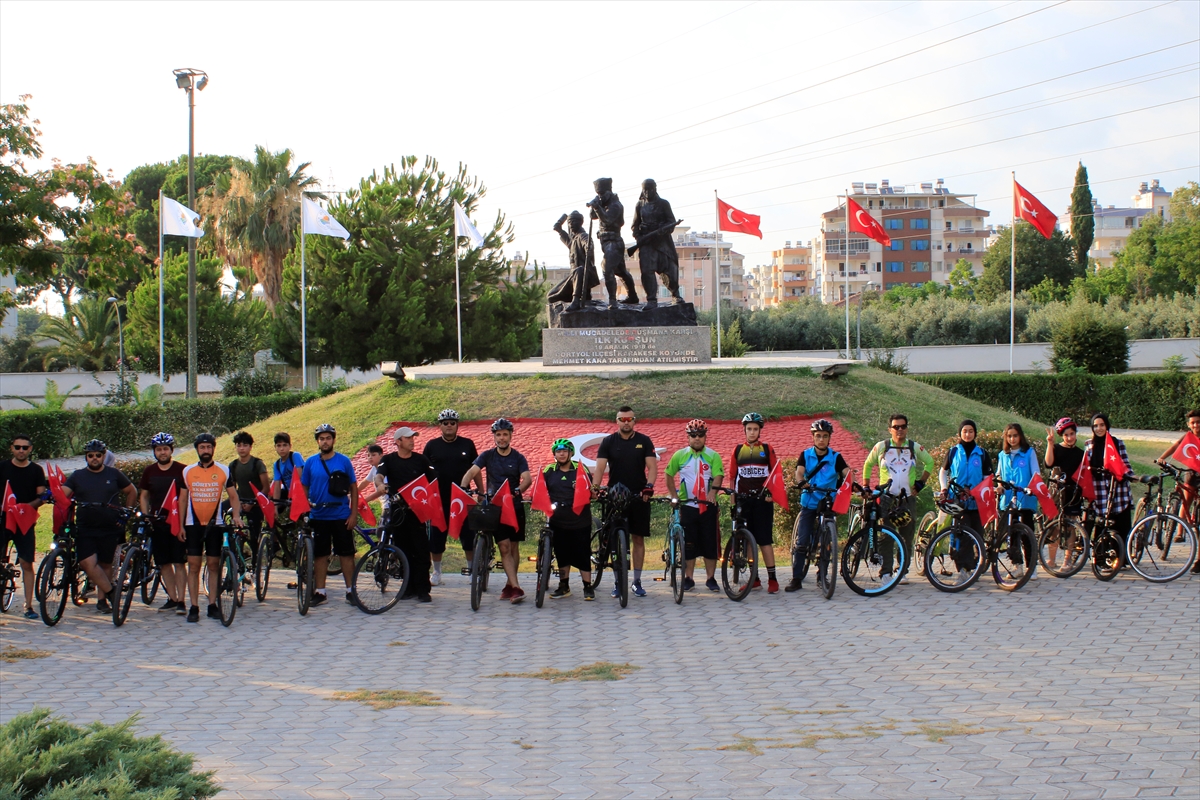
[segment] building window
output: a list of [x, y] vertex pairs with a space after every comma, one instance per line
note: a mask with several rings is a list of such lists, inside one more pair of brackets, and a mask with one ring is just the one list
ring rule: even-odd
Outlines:
[[892, 241], [889, 247], [890, 250], [895, 251], [900, 251], [904, 250], [904, 241], [898, 239]]
[[925, 230], [929, 229], [929, 220], [925, 219], [912, 219], [910, 225], [911, 229]]
[[875, 272], [878, 273], [882, 272], [882, 262], [875, 262], [874, 269]]
[[914, 240], [911, 242], [913, 251], [928, 251], [930, 248], [930, 242], [926, 238], [921, 240]]
[[930, 272], [930, 262], [911, 262], [911, 272]]
[[953, 225], [951, 221], [947, 221], [945, 224], [945, 230], [951, 230], [953, 229]]
[[944, 272], [944, 262], [940, 261], [933, 262], [935, 272]]
[[972, 242], [968, 242], [966, 245], [965, 250], [968, 252], [972, 252], [973, 248]]
[[888, 261], [887, 264], [887, 271], [892, 273], [903, 272], [904, 270], [904, 263], [899, 261]]
[[898, 230], [903, 228], [903, 220], [899, 219], [884, 219], [884, 228], [888, 230]]
[[703, 297], [703, 287], [696, 287], [693, 291], [695, 297]]
[[704, 270], [701, 268], [696, 268], [694, 271], [694, 276], [697, 278], [702, 278]]
[[1126, 217], [1124, 224], [1125, 228], [1130, 229], [1135, 228], [1134, 221], [1134, 217]]

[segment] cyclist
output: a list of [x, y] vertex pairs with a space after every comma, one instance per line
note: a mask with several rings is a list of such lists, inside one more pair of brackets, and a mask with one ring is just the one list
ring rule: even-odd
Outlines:
[[[1087, 441], [1084, 448], [1084, 459], [1093, 476], [1095, 499], [1092, 506], [1096, 513], [1090, 515], [1089, 524], [1094, 523], [1094, 518], [1104, 513], [1108, 506], [1110, 486], [1110, 480], [1114, 477], [1105, 467], [1106, 437], [1111, 436], [1108, 415], [1099, 411], [1091, 418], [1092, 438]], [[1113, 526], [1124, 548], [1132, 523], [1132, 500], [1131, 481], [1132, 471], [1123, 441], [1114, 436], [1112, 440], [1126, 469], [1125, 477], [1115, 482], [1111, 509]]]
[[242, 517], [249, 529], [249, 541], [252, 553], [257, 554], [264, 516], [256, 498], [256, 492], [269, 493], [271, 481], [265, 463], [251, 453], [254, 441], [251, 434], [243, 430], [233, 436], [233, 441], [238, 457], [229, 463], [230, 478], [234, 482], [241, 503]]
[[[7, 486], [18, 503], [29, 505], [35, 509], [43, 503], [48, 484], [42, 467], [32, 460], [32, 439], [26, 434], [13, 435], [10, 445], [11, 458], [0, 462], [0, 485]], [[38, 614], [33, 608], [35, 578], [32, 563], [35, 555], [36, 541], [36, 514], [27, 531], [21, 531], [18, 524], [15, 531], [10, 531], [6, 525], [0, 525], [0, 551], [6, 550], [9, 539], [14, 542], [25, 595], [25, 618], [38, 619]], [[3, 519], [3, 510], [0, 504], [0, 519]]]
[[[939, 473], [940, 490], [938, 500], [945, 503], [948, 499], [948, 489], [951, 479], [968, 490], [982, 481], [985, 476], [994, 474], [995, 470], [991, 457], [977, 442], [977, 425], [973, 420], [965, 419], [960, 425], [958, 442], [948, 450]], [[981, 536], [985, 533], [974, 496], [968, 494], [958, 500], [966, 511], [963, 522]], [[959, 548], [957, 542], [953, 542], [955, 563], [960, 572], [973, 570], [976, 564], [972, 563], [973, 555], [968, 548]]]
[[225, 490], [235, 526], [241, 526], [241, 505], [227, 467], [214, 460], [216, 437], [204, 431], [196, 436], [193, 442], [199, 461], [186, 467], [183, 476], [188, 504], [184, 520], [185, 527], [188, 568], [188, 586], [191, 602], [186, 622], [195, 623], [199, 621], [199, 586], [202, 556], [206, 557], [208, 575], [207, 598], [207, 617], [220, 620], [220, 614], [216, 604], [216, 585], [223, 538], [221, 523], [222, 490]]
[[76, 519], [76, 550], [80, 565], [100, 593], [97, 609], [98, 613], [110, 613], [114, 588], [110, 577], [113, 557], [123, 530], [116, 513], [108, 507], [118, 493], [124, 495], [124, 505], [133, 506], [137, 493], [130, 480], [118, 469], [104, 465], [104, 457], [108, 450], [103, 440], [94, 439], [85, 444], [86, 468], [75, 470], [64, 484], [64, 493], [78, 502], [97, 505], [77, 506]]
[[[768, 444], [759, 440], [765, 421], [760, 413], [750, 412], [741, 419], [746, 441], [735, 446], [731, 459], [730, 472], [733, 476], [733, 488], [735, 492], [759, 491], [764, 487], [771, 470], [776, 467], [777, 459], [774, 449]], [[774, 503], [767, 499], [747, 499], [741, 502], [747, 525], [761, 551], [768, 574], [768, 594], [774, 594], [779, 592], [773, 548]], [[754, 588], [761, 588], [761, 582], [756, 578]]]
[[[998, 456], [997, 472], [1001, 480], [1026, 488], [1034, 475], [1040, 473], [1037, 454], [1030, 444], [1020, 424], [1011, 422], [1004, 431], [1004, 445]], [[1017, 493], [1011, 490], [1005, 490], [999, 499], [999, 506], [1002, 511], [1014, 510], [1018, 521], [1029, 527], [1030, 531], [1036, 530], [1034, 516], [1039, 506], [1037, 497], [1031, 493]], [[1019, 540], [1013, 537], [1010, 541], [1010, 560], [1015, 564], [1023, 563], [1024, 556], [1020, 551]], [[1035, 558], [1031, 566], [1030, 580], [1037, 579]]]
[[[1173, 456], [1191, 472], [1186, 478], [1182, 474], [1178, 485], [1183, 497], [1182, 516], [1194, 527], [1197, 520], [1197, 496], [1200, 492], [1200, 471], [1184, 460], [1183, 456], [1189, 457], [1193, 463], [1200, 458], [1200, 441], [1200, 409], [1188, 411], [1186, 417], [1188, 430], [1154, 462], [1164, 466]], [[1192, 573], [1200, 573], [1200, 557], [1192, 569]]]
[[273, 465], [272, 498], [277, 501], [286, 500], [291, 486], [293, 470], [298, 467], [302, 469], [305, 461], [302, 455], [293, 451], [290, 435], [285, 432], [280, 432], [274, 435], [274, 447], [277, 454], [277, 458]]
[[[645, 558], [645, 538], [650, 532], [651, 507], [649, 503], [654, 491], [658, 465], [657, 452], [649, 436], [635, 431], [636, 417], [631, 407], [626, 405], [619, 409], [616, 416], [618, 431], [604, 438], [599, 445], [594, 473], [599, 480], [608, 469], [608, 487], [621, 484], [635, 494], [640, 493], [642, 502], [631, 502], [626, 513], [628, 531], [632, 538], [633, 594], [643, 598], [647, 595], [640, 582]], [[614, 586], [611, 597], [619, 597], [619, 589]]]
[[[421, 603], [431, 603], [430, 588], [430, 540], [426, 533], [426, 527], [412, 512], [389, 519], [388, 524], [393, 533], [393, 541], [405, 554], [409, 563], [410, 575], [405, 597], [415, 596]], [[423, 475], [427, 480], [436, 480], [437, 474], [430, 462], [423, 454], [414, 452], [416, 433], [412, 428], [404, 426], [397, 429], [394, 434], [396, 452], [385, 455], [379, 462], [374, 480], [376, 489], [382, 493], [397, 491]], [[389, 507], [396, 506], [403, 501], [389, 502]]]
[[[898, 496], [902, 491], [908, 494], [904, 504], [908, 519], [898, 532], [902, 540], [910, 568], [913, 561], [913, 543], [916, 521], [914, 516], [916, 497], [926, 486], [935, 468], [933, 458], [920, 444], [907, 438], [909, 422], [906, 415], [897, 413], [888, 418], [890, 438], [879, 442], [873, 447], [864, 463], [862, 477], [864, 484], [868, 484], [873, 471], [878, 467], [880, 484], [892, 480], [888, 493]], [[886, 562], [891, 558], [889, 542], [880, 551]], [[900, 584], [908, 584], [907, 575], [901, 577]]]
[[805, 486], [800, 496], [799, 526], [792, 556], [792, 579], [784, 590], [789, 593], [800, 590], [809, 566], [809, 552], [817, 509], [822, 499], [835, 493], [845, 478], [850, 468], [842, 455], [829, 447], [834, 427], [829, 420], [818, 419], [809, 426], [814, 445], [803, 451], [798, 459], [794, 477], [795, 484]]
[[[680, 521], [685, 537], [685, 575], [683, 583], [684, 592], [695, 588], [694, 569], [698, 551], [704, 557], [707, 576], [706, 587], [713, 592], [721, 591], [714, 574], [720, 554], [719, 512], [716, 506], [702, 506], [697, 501], [715, 497], [712, 492], [722, 485], [724, 471], [720, 455], [706, 446], [707, 426], [703, 420], [693, 419], [686, 424], [688, 446], [674, 453], [665, 469], [668, 492], [677, 496], [684, 505], [680, 511]], [[675, 485], [676, 476], [679, 480], [678, 491]]]
[[313, 537], [314, 567], [314, 588], [312, 605], [319, 605], [327, 601], [326, 582], [330, 552], [336, 552], [343, 562], [342, 574], [345, 584], [348, 603], [353, 603], [349, 596], [353, 587], [354, 573], [353, 564], [355, 553], [354, 533], [357, 519], [358, 491], [354, 467], [349, 457], [335, 451], [336, 433], [335, 427], [324, 422], [313, 431], [319, 451], [305, 461], [301, 474], [301, 483], [304, 487], [311, 507], [309, 522]]
[[584, 585], [584, 599], [590, 601], [596, 599], [591, 584], [591, 545], [592, 519], [589, 506], [577, 515], [573, 508], [576, 481], [588, 473], [586, 466], [572, 460], [575, 453], [575, 446], [570, 440], [561, 438], [552, 443], [554, 462], [543, 469], [542, 477], [555, 510], [547, 522], [553, 533], [554, 554], [560, 569], [560, 584], [550, 595], [554, 599], [570, 596], [569, 577], [572, 565], [579, 570]]
[[[475, 443], [469, 438], [458, 434], [460, 418], [455, 409], [445, 408], [438, 414], [437, 423], [441, 435], [429, 441], [423, 449], [424, 456], [429, 459], [437, 473], [444, 518], [449, 521], [452, 496], [451, 485], [460, 483], [478, 456]], [[442, 572], [442, 561], [446, 546], [447, 531], [431, 527], [430, 547], [433, 563], [432, 585], [440, 585]], [[468, 575], [473, 556], [474, 535], [468, 523], [464, 521], [459, 538], [467, 566], [462, 569], [462, 575]]]
[[174, 610], [177, 614], [186, 614], [187, 550], [184, 532], [178, 537], [171, 534], [169, 521], [162, 516], [164, 502], [172, 486], [176, 488], [179, 509], [186, 508], [187, 491], [183, 476], [185, 468], [183, 464], [172, 459], [176, 440], [170, 433], [159, 432], [150, 439], [155, 461], [144, 469], [138, 485], [141, 512], [151, 517], [152, 552], [160, 570], [162, 584], [168, 596], [160, 611]]
[[507, 578], [506, 587], [501, 591], [500, 599], [506, 599], [515, 604], [523, 601], [524, 593], [519, 584], [517, 570], [520, 544], [525, 538], [525, 513], [521, 495], [532, 483], [528, 461], [520, 452], [512, 448], [513, 423], [501, 417], [491, 425], [495, 447], [480, 454], [462, 478], [461, 485], [465, 490], [486, 470], [487, 493], [493, 494], [507, 481], [511, 491], [518, 524], [516, 528], [501, 524], [495, 534], [495, 538], [499, 545], [503, 567]]
[[[1077, 516], [1081, 514], [1082, 495], [1074, 479], [1084, 456], [1084, 451], [1077, 445], [1077, 426], [1071, 417], [1063, 417], [1057, 421], [1052, 429], [1047, 429], [1047, 447], [1045, 461], [1047, 467], [1056, 468], [1067, 478], [1062, 496], [1064, 504], [1063, 513]], [[1056, 434], [1062, 438], [1062, 443], [1058, 444], [1055, 439]]]

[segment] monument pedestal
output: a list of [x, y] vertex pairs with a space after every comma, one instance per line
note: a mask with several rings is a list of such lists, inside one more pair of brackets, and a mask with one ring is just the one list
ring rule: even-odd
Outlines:
[[549, 325], [551, 329], [562, 328], [630, 328], [648, 326], [666, 326], [677, 327], [697, 325], [696, 311], [692, 303], [682, 303], [666, 302], [652, 306], [644, 304], [620, 304], [618, 308], [610, 310], [606, 304], [592, 301], [579, 311], [565, 311], [570, 304], [557, 302], [549, 304]]
[[601, 365], [711, 364], [711, 328], [693, 325], [672, 326], [565, 328], [548, 328], [543, 330], [543, 366]]

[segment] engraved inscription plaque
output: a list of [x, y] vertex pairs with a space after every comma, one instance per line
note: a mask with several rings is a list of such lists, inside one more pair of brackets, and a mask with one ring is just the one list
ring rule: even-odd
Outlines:
[[656, 326], [627, 328], [548, 328], [543, 330], [543, 366], [554, 366], [653, 364], [675, 365], [711, 363], [710, 339], [711, 331], [708, 327], [690, 326]]

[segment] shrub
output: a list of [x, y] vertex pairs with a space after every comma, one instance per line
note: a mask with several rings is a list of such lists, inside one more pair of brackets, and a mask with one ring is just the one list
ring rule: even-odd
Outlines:
[[142, 476], [146, 468], [154, 463], [154, 459], [136, 458], [130, 459], [118, 459], [115, 463], [115, 468], [119, 470], [137, 486], [140, 482]]
[[317, 392], [318, 396], [323, 397], [331, 395], [348, 389], [349, 387], [344, 377], [322, 381], [318, 384]]
[[1126, 371], [1128, 365], [1129, 347], [1127, 333], [1122, 320], [1109, 315], [1106, 310], [1095, 304], [1075, 303], [1055, 327], [1052, 334], [1053, 350], [1052, 360], [1057, 367], [1067, 362], [1084, 369], [1092, 375], [1120, 374]]
[[287, 387], [285, 379], [263, 370], [243, 370], [230, 374], [225, 378], [222, 388], [222, 395], [227, 398], [236, 397], [265, 397], [285, 391]]

